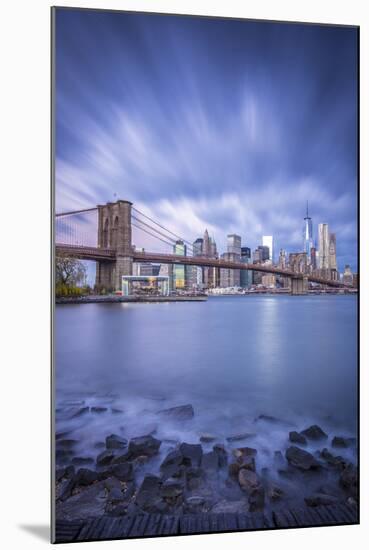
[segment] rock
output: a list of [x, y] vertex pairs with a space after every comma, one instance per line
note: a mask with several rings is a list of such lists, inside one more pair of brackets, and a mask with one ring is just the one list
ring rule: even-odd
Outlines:
[[84, 415], [89, 412], [90, 408], [88, 407], [83, 407], [79, 409], [72, 414], [72, 418], [80, 417], [80, 416]]
[[355, 440], [355, 438], [347, 438], [339, 436], [335, 436], [332, 440], [332, 447], [345, 448], [347, 448], [354, 444]]
[[289, 440], [293, 443], [304, 445], [308, 444], [307, 443], [306, 437], [303, 435], [295, 431], [291, 431], [290, 433], [289, 431]]
[[174, 450], [169, 453], [161, 464], [160, 469], [163, 480], [171, 477], [176, 477], [180, 476], [182, 472], [182, 468], [183, 456], [179, 450]]
[[108, 411], [108, 407], [94, 406], [90, 409], [92, 413], [103, 413]]
[[110, 434], [112, 435], [107, 436], [105, 442], [106, 448], [109, 449], [121, 449], [127, 446], [128, 442], [127, 439], [121, 437], [115, 434]]
[[77, 472], [76, 476], [75, 477], [75, 486], [86, 486], [90, 485], [98, 480], [99, 476], [98, 476], [97, 472], [94, 471], [86, 468], [80, 468]]
[[194, 417], [194, 410], [191, 404], [186, 405], [173, 407], [168, 409], [158, 411], [157, 414], [166, 416], [174, 420], [186, 420], [190, 419]]
[[76, 465], [83, 465], [92, 464], [94, 463], [94, 459], [91, 457], [74, 457], [72, 460], [72, 464]]
[[344, 468], [341, 474], [339, 479], [340, 485], [351, 493], [351, 496], [355, 496], [357, 492], [358, 482], [358, 476], [357, 467], [350, 463]]
[[327, 439], [328, 437], [326, 433], [317, 425], [313, 425], [308, 428], [300, 432], [301, 434], [307, 438], [312, 440], [316, 440]]
[[265, 499], [265, 492], [264, 488], [260, 485], [259, 485], [254, 489], [252, 490], [250, 494], [248, 499], [249, 507], [249, 511], [252, 512], [262, 511], [264, 509]]
[[158, 453], [161, 443], [161, 441], [149, 435], [141, 437], [132, 438], [129, 443], [128, 451], [132, 457], [136, 457], [142, 455], [148, 456], [152, 456]]
[[143, 511], [154, 513], [158, 513], [167, 511], [168, 506], [162, 498], [160, 493], [161, 487], [161, 483], [159, 478], [155, 476], [151, 475], [146, 475], [137, 493], [136, 498], [136, 503]]
[[199, 496], [195, 495], [196, 496], [190, 496], [185, 499], [184, 508], [187, 513], [196, 513], [200, 512], [206, 502], [205, 498], [203, 496]]
[[169, 498], [173, 499], [183, 494], [184, 489], [183, 484], [181, 484], [178, 480], [174, 479], [168, 479], [162, 484], [161, 489], [161, 496], [165, 498]]
[[281, 426], [285, 426], [286, 427], [291, 426], [291, 423], [288, 422], [282, 419], [269, 415], [260, 414], [256, 419], [255, 417], [254, 422], [264, 422], [270, 424], [277, 424]]
[[123, 410], [116, 408], [111, 408], [111, 412], [114, 414], [122, 414], [123, 412]]
[[218, 464], [220, 468], [226, 467], [228, 462], [227, 453], [223, 444], [217, 444], [213, 446], [213, 451], [217, 454], [218, 458]]
[[238, 475], [238, 480], [240, 485], [242, 489], [250, 493], [259, 486], [259, 479], [256, 473], [250, 470], [244, 469], [240, 469]]
[[315, 459], [313, 455], [306, 451], [294, 446], [292, 446], [287, 449], [286, 454], [286, 458], [290, 465], [302, 470], [307, 470], [314, 469], [319, 467], [319, 462]]
[[228, 437], [225, 439], [229, 442], [235, 442], [240, 441], [254, 437], [255, 437], [256, 434], [252, 433], [239, 433], [241, 434], [236, 434]]
[[268, 488], [267, 494], [269, 499], [272, 501], [280, 500], [283, 496], [284, 495], [284, 491], [282, 489], [275, 485], [270, 485]]
[[55, 452], [55, 460], [57, 464], [63, 464], [68, 463], [71, 459], [73, 455], [73, 452], [69, 450], [63, 449], [56, 449]]
[[56, 484], [56, 493], [55, 495], [56, 501], [63, 501], [69, 498], [71, 495], [75, 485], [74, 478], [65, 478], [60, 481], [60, 482]]
[[60, 520], [72, 521], [76, 519], [83, 520], [90, 519], [102, 516], [104, 514], [107, 498], [106, 481], [100, 481], [89, 486], [75, 495], [70, 496], [67, 500], [57, 502], [56, 507], [56, 517]]
[[240, 448], [234, 449], [233, 448], [232, 453], [236, 459], [238, 459], [246, 457], [255, 457], [257, 454], [257, 450], [254, 448], [246, 447], [242, 447]]
[[190, 491], [198, 489], [204, 484], [204, 477], [205, 479], [204, 471], [202, 468], [196, 467], [190, 467], [185, 469], [185, 473], [186, 485], [188, 489]]
[[104, 451], [97, 456], [96, 460], [96, 464], [99, 466], [104, 466], [108, 465], [116, 458], [117, 454], [116, 455], [116, 450], [110, 449]]
[[316, 493], [304, 499], [307, 506], [313, 507], [320, 506], [325, 506], [329, 505], [336, 504], [339, 502], [338, 498], [332, 495], [328, 495], [324, 493]]
[[111, 465], [107, 471], [108, 475], [114, 477], [121, 481], [125, 481], [124, 482], [133, 480], [134, 475], [133, 472], [133, 467], [131, 462], [126, 462], [124, 463]]
[[325, 460], [329, 465], [335, 468], [342, 469], [346, 466], [346, 461], [343, 457], [334, 455], [326, 448], [325, 448], [320, 452], [319, 456]]
[[207, 443], [209, 443], [214, 441], [217, 439], [216, 436], [213, 435], [208, 433], [202, 433], [199, 438], [200, 442]]
[[181, 443], [179, 450], [182, 455], [183, 459], [182, 463], [186, 466], [200, 466], [203, 453], [201, 444], [195, 444]]
[[[124, 453], [118, 454], [115, 455], [113, 461], [112, 459], [112, 464], [120, 464], [126, 462], [132, 458], [131, 454], [127, 449]], [[119, 451], [115, 450], [111, 450], [112, 453], [116, 453]]]
[[202, 455], [201, 466], [204, 470], [209, 471], [215, 471], [218, 469], [219, 465], [219, 459], [218, 454], [214, 451], [210, 451], [212, 452], [205, 453]]

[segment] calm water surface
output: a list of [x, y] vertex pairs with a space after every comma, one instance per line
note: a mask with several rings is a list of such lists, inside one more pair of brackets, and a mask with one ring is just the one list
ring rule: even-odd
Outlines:
[[[57, 415], [57, 430], [73, 428], [85, 436], [85, 451], [98, 440], [117, 430], [131, 437], [156, 429], [157, 437], [197, 441], [201, 432], [213, 432], [221, 439], [241, 431], [255, 432], [259, 444], [270, 450], [281, 448], [286, 437], [286, 427], [272, 429], [254, 421], [259, 414], [273, 415], [300, 429], [317, 422], [331, 433], [355, 435], [356, 425], [357, 363], [357, 298], [353, 296], [312, 296], [300, 297], [263, 295], [240, 297], [212, 297], [205, 303], [114, 304], [62, 305], [56, 307], [56, 393], [58, 410], [78, 399], [86, 405], [102, 405], [108, 408], [108, 413], [69, 420], [68, 414]], [[158, 419], [156, 412], [161, 409], [190, 402], [196, 411], [194, 421], [171, 424]], [[122, 410], [122, 414], [112, 414], [111, 408]]]

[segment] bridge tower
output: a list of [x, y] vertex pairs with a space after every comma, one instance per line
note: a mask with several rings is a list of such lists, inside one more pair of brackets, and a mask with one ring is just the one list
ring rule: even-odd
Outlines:
[[308, 278], [307, 276], [304, 276], [300, 277], [291, 277], [291, 295], [300, 295], [307, 294], [308, 290]]
[[131, 209], [132, 203], [124, 200], [119, 200], [115, 202], [109, 202], [104, 205], [98, 205], [98, 248], [104, 248], [111, 249], [116, 251], [116, 259], [111, 262], [97, 262], [96, 271], [96, 285], [108, 289], [121, 290], [121, 277], [124, 275], [132, 275], [132, 241], [131, 218]]

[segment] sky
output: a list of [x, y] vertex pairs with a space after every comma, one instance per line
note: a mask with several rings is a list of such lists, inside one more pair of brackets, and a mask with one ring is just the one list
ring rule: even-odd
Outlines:
[[357, 32], [355, 28], [126, 13], [58, 8], [56, 14], [56, 211], [60, 212], [93, 206], [120, 198], [129, 200], [139, 209], [191, 242], [208, 230], [215, 239], [220, 253], [226, 250], [226, 234], [236, 233], [242, 236], [242, 245], [254, 248], [261, 244], [263, 235], [273, 235], [276, 257], [281, 247], [292, 253], [302, 250], [302, 233], [307, 199], [315, 238], [318, 234], [318, 223], [328, 223], [330, 231], [336, 234], [338, 267], [342, 271], [346, 263], [357, 270]]

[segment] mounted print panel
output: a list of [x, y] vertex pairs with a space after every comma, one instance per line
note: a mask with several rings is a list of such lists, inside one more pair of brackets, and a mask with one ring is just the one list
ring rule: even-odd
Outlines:
[[53, 514], [53, 543], [350, 524], [358, 523], [358, 192], [358, 27], [71, 8], [52, 8], [52, 32], [54, 251], [52, 508]]

